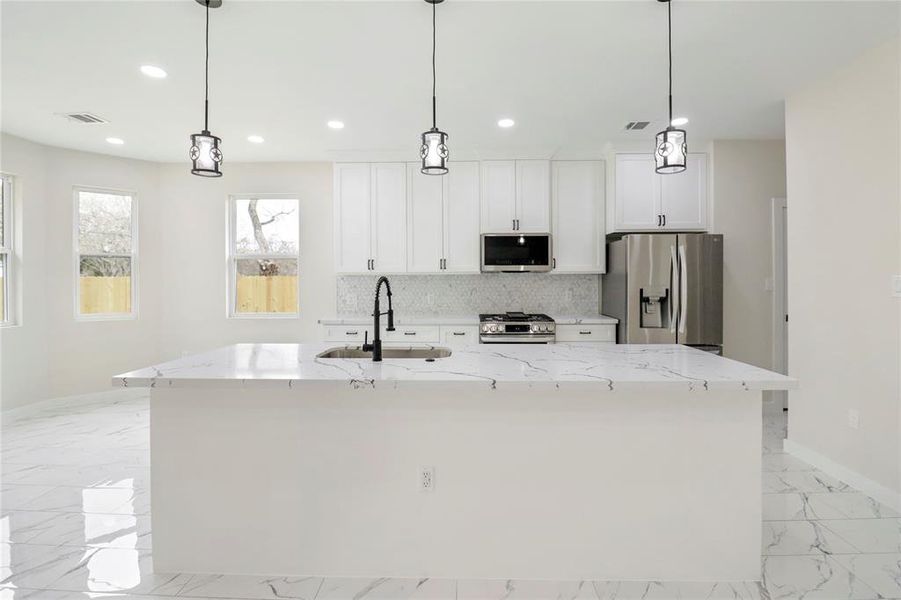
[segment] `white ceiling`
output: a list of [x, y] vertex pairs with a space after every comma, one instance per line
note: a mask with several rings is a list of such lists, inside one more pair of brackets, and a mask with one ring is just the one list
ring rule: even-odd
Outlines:
[[[567, 2], [551, 0], [527, 2], [449, 0], [438, 6], [438, 123], [450, 136], [451, 155], [459, 158], [597, 156], [607, 144], [632, 140], [650, 143], [666, 118], [665, 5], [652, 0]], [[211, 14], [211, 131], [222, 138], [226, 161], [345, 159], [418, 159], [418, 135], [430, 126], [430, 5], [420, 1], [311, 2], [228, 0]], [[2, 27], [2, 130], [47, 144], [160, 161], [186, 161], [189, 134], [202, 128], [203, 8], [191, 0], [163, 1], [2, 1]], [[674, 1], [674, 5], [675, 113], [689, 117], [689, 141], [729, 138], [780, 138], [783, 134], [782, 99], [794, 88], [825, 73], [898, 32], [898, 4], [891, 2]], [[102, 125], [71, 124], [58, 113], [87, 110], [111, 121]], [[149, 62], [167, 69], [168, 79], [153, 81], [137, 70]], [[623, 128], [629, 120], [653, 120], [645, 133], [626, 133]], [[495, 125], [502, 115], [516, 119], [516, 127], [504, 131]], [[327, 129], [329, 118], [347, 122], [344, 131]], [[104, 141], [109, 135], [125, 139], [125, 145], [114, 147]], [[262, 135], [266, 142], [257, 146], [245, 140], [249, 134]]]

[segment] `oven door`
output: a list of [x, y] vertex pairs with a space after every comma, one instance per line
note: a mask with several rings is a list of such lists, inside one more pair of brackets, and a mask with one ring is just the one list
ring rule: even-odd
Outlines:
[[481, 272], [546, 272], [552, 269], [552, 243], [550, 234], [540, 233], [519, 233], [515, 234], [481, 234]]
[[555, 342], [555, 334], [540, 334], [520, 335], [512, 334], [508, 335], [498, 334], [482, 334], [479, 339], [480, 343], [485, 344], [546, 344]]

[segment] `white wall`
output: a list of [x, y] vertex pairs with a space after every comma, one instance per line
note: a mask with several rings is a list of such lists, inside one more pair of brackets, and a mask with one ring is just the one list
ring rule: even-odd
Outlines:
[[[335, 283], [332, 240], [332, 167], [330, 163], [229, 163], [223, 168], [224, 176], [216, 180], [192, 176], [185, 164], [167, 164], [160, 167], [161, 210], [164, 214], [158, 234], [160, 238], [156, 246], [164, 266], [162, 281], [164, 302], [160, 326], [161, 356], [167, 360], [181, 355], [236, 342], [297, 342], [319, 340], [317, 319], [335, 315]], [[295, 319], [231, 319], [226, 317], [226, 212], [228, 195], [242, 193], [272, 193], [295, 194], [300, 201], [300, 317]]]
[[766, 289], [766, 280], [772, 278], [771, 217], [771, 198], [786, 196], [785, 144], [783, 140], [761, 141], [718, 140], [713, 142], [711, 156], [714, 233], [724, 234], [724, 356], [766, 368], [773, 366], [772, 339], [772, 292]]
[[44, 272], [46, 261], [45, 243], [46, 233], [44, 226], [47, 216], [47, 205], [45, 187], [45, 147], [18, 138], [4, 135], [0, 141], [0, 171], [15, 178], [14, 220], [16, 224], [17, 265], [15, 308], [17, 326], [0, 328], [0, 406], [6, 409], [45, 398], [49, 393], [47, 314], [48, 297]]
[[[318, 339], [317, 319], [335, 314], [335, 280], [332, 255], [332, 169], [329, 163], [255, 164], [229, 164], [224, 178], [213, 180], [191, 176], [185, 164], [161, 164], [48, 147], [5, 134], [0, 139], [0, 171], [15, 176], [22, 264], [21, 315], [18, 326], [0, 329], [0, 406], [5, 410], [42, 399], [108, 389], [111, 375], [224, 344], [246, 341], [301, 341]], [[226, 319], [225, 273], [226, 200], [229, 194], [252, 193], [296, 193], [301, 202], [300, 317], [289, 319]], [[74, 318], [73, 187], [78, 185], [134, 191], [138, 200], [139, 252], [139, 306], [137, 319], [106, 321], [79, 321]]]
[[[891, 276], [901, 272], [901, 206], [899, 196], [899, 58], [897, 41], [873, 50], [824, 79], [788, 97], [786, 104], [786, 132], [788, 197], [789, 371], [800, 380], [800, 390], [789, 393], [789, 443], [812, 451], [897, 493], [901, 488], [899, 482], [899, 381], [901, 366], [901, 313], [898, 299], [891, 297]], [[860, 410], [860, 429], [848, 427], [848, 409]]]

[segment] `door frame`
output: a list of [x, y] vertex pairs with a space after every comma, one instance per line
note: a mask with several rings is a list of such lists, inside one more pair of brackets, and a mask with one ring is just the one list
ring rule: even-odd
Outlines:
[[[788, 350], [786, 342], [788, 329], [788, 324], [786, 320], [788, 313], [787, 291], [786, 287], [787, 257], [787, 198], [771, 198], [771, 204], [772, 286], [772, 369], [783, 374], [788, 374]], [[777, 404], [781, 403], [783, 409], [787, 409], [787, 392], [774, 392], [773, 397]]]

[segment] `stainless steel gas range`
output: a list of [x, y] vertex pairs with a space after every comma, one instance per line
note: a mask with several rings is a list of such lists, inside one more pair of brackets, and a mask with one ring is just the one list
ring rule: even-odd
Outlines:
[[480, 314], [480, 343], [554, 343], [556, 338], [555, 334], [556, 328], [554, 320], [545, 314], [528, 314], [520, 312], [508, 312], [500, 314]]

